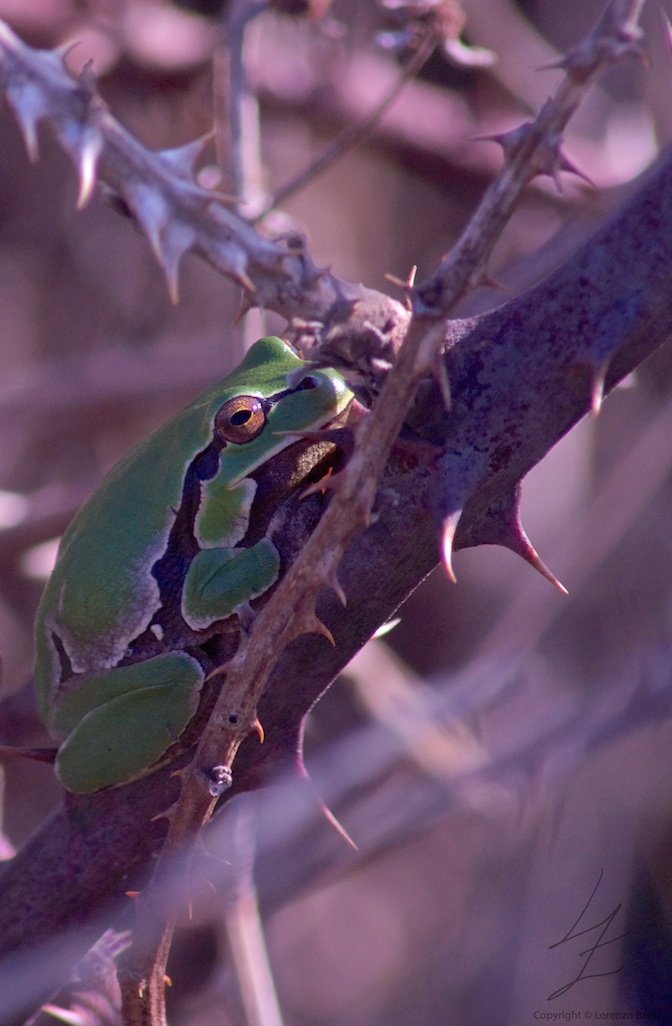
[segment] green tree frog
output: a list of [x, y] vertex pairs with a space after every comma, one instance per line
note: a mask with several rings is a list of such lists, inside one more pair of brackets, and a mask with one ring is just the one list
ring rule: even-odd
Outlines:
[[[275, 497], [280, 493], [272, 469], [284, 452], [281, 470], [292, 491], [316, 468], [306, 456], [308, 442], [290, 433], [317, 430], [338, 421], [354, 397], [336, 371], [309, 369], [289, 345], [275, 336], [258, 339], [239, 366], [137, 446], [117, 464], [76, 515], [62, 538], [55, 567], [47, 584], [36, 614], [36, 687], [39, 712], [53, 736], [62, 741], [55, 762], [56, 773], [66, 789], [83, 794], [129, 781], [148, 773], [183, 732], [196, 711], [207, 671], [222, 660], [223, 639], [237, 637], [249, 603], [269, 590], [282, 574], [281, 557], [269, 535]], [[287, 461], [287, 449], [296, 446], [296, 461]]]

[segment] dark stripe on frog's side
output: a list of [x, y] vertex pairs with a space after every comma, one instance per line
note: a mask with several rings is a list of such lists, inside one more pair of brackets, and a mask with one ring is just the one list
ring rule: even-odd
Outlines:
[[[208, 446], [192, 460], [185, 474], [181, 501], [172, 526], [164, 555], [152, 565], [151, 571], [159, 587], [161, 606], [152, 622], [163, 628], [167, 645], [173, 644], [167, 635], [177, 628], [182, 639], [185, 634], [194, 638], [198, 636], [185, 625], [180, 612], [183, 586], [189, 565], [200, 549], [195, 537], [195, 523], [202, 497], [201, 483], [213, 479], [218, 472], [220, 454], [226, 447], [226, 442], [214, 437]], [[272, 510], [268, 504], [268, 487], [261, 490], [266, 498], [265, 509], [260, 517], [254, 514], [257, 501], [256, 494], [250, 516], [252, 528], [238, 544], [241, 547], [249, 547], [265, 535]], [[303, 383], [296, 388], [284, 389], [262, 400], [267, 416], [277, 403], [305, 387]], [[270, 468], [286, 449], [255, 469], [249, 476], [259, 483], [274, 478]], [[297, 486], [294, 482], [288, 490], [286, 484], [280, 490], [285, 494]], [[144, 635], [136, 641], [141, 644], [147, 640]], [[286, 446], [291, 450], [301, 442]], [[275, 490], [275, 502], [280, 501]]]
[[160, 625], [165, 635], [158, 647], [150, 629], [133, 643], [132, 649], [145, 653], [155, 647], [164, 650], [180, 643], [186, 634], [194, 635], [185, 625], [180, 613], [182, 589], [187, 570], [193, 558], [200, 549], [194, 537], [194, 526], [201, 498], [201, 482], [213, 479], [219, 467], [219, 454], [224, 446], [219, 442], [214, 440], [193, 459], [186, 471], [180, 505], [176, 511], [164, 555], [152, 565], [151, 571], [159, 587], [161, 605], [154, 618], [153, 624]]
[[[152, 565], [151, 572], [159, 586], [161, 605], [154, 622], [164, 625], [161, 613], [170, 607], [179, 612], [183, 584], [190, 563], [200, 548], [195, 537], [195, 522], [202, 496], [201, 483], [213, 479], [218, 472], [220, 453], [227, 448], [226, 442], [214, 437], [208, 446], [192, 460], [185, 474], [181, 501], [172, 526], [164, 555]], [[261, 400], [267, 416], [273, 406], [298, 389], [285, 389]], [[245, 546], [252, 543], [243, 540], [240, 545]], [[263, 472], [263, 466], [256, 472]]]
[[201, 499], [201, 482], [212, 479], [217, 473], [219, 466], [219, 455], [223, 445], [213, 440], [206, 449], [196, 456], [186, 471], [181, 501], [172, 526], [164, 555], [154, 563], [151, 571], [159, 586], [162, 600], [169, 596], [173, 588], [180, 588], [189, 563], [199, 548], [194, 535], [194, 526]]

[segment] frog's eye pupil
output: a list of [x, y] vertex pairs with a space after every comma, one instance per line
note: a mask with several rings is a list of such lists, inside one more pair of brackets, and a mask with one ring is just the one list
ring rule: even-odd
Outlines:
[[307, 375], [301, 382], [299, 386], [300, 390], [310, 390], [318, 387], [319, 383], [318, 379], [312, 375]]
[[262, 400], [254, 396], [241, 395], [233, 398], [224, 403], [217, 413], [215, 419], [215, 433], [221, 442], [226, 443], [244, 444], [251, 441], [260, 434], [266, 423], [266, 410]]

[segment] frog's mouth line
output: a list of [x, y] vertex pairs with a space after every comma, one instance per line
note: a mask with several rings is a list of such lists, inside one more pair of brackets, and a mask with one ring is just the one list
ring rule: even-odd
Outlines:
[[262, 468], [250, 475], [257, 485], [249, 516], [248, 529], [240, 544], [244, 546], [251, 545], [266, 535], [271, 519], [279, 513], [284, 504], [296, 497], [308, 496], [313, 492], [320, 492], [320, 483], [343, 468], [350, 456], [354, 445], [354, 437], [350, 429], [330, 422], [328, 427], [306, 433], [271, 457]]

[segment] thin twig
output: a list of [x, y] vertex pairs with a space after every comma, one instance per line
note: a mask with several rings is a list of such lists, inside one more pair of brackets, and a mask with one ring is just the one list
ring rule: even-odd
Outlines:
[[429, 32], [424, 37], [395, 84], [386, 96], [364, 117], [358, 122], [348, 126], [331, 142], [327, 148], [303, 169], [278, 189], [268, 204], [254, 219], [255, 224], [260, 221], [290, 196], [294, 194], [367, 138], [373, 131], [384, 114], [410, 80], [415, 78], [433, 52], [437, 44], [437, 38]]
[[225, 918], [232, 958], [239, 984], [248, 1026], [282, 1026], [283, 1020], [266, 946], [254, 878], [255, 840], [253, 810], [249, 805], [243, 805], [237, 811], [233, 828], [233, 838], [235, 850], [235, 892], [225, 911]]
[[[225, 30], [221, 45], [228, 55], [228, 78], [226, 96], [227, 159], [226, 164], [227, 180], [237, 202], [237, 209], [240, 214], [251, 213], [263, 201], [261, 167], [261, 144], [259, 126], [259, 115], [257, 99], [250, 87], [245, 64], [245, 48], [248, 28], [251, 22], [269, 6], [265, 0], [234, 0], [225, 14]], [[221, 122], [221, 115], [216, 115], [216, 120]]]

